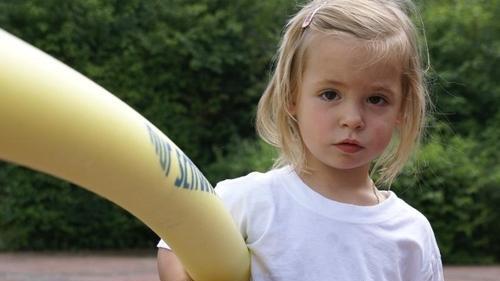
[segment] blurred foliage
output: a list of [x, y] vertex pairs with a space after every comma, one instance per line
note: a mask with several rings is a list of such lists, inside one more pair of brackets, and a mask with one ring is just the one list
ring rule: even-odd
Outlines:
[[500, 90], [498, 65], [500, 65], [500, 22], [495, 18], [500, 12], [500, 0], [445, 0], [441, 1], [423, 1], [423, 19], [428, 39], [431, 67], [430, 75], [432, 99], [436, 106], [429, 132], [432, 136], [419, 158], [422, 162], [418, 169], [412, 166], [416, 173], [413, 177], [406, 175], [402, 177], [398, 184], [408, 190], [408, 200], [427, 215], [433, 224], [445, 261], [456, 263], [489, 262], [500, 261], [500, 228], [496, 222], [500, 219], [500, 152], [498, 142], [500, 138]]
[[259, 140], [256, 141], [247, 139], [235, 141], [229, 146], [230, 148], [226, 155], [220, 150], [216, 152], [216, 160], [207, 167], [206, 172], [211, 182], [217, 182], [224, 179], [239, 177], [254, 171], [264, 172], [272, 168], [274, 161], [278, 155], [277, 151], [272, 147], [264, 142]]
[[471, 136], [481, 139], [490, 137], [483, 134], [485, 128], [495, 128], [497, 132], [500, 130], [499, 121], [500, 85], [498, 81], [500, 74], [498, 66], [500, 62], [500, 22], [495, 18], [500, 12], [500, 0], [478, 0], [474, 1], [460, 0], [446, 0], [442, 1], [425, 1], [423, 18], [428, 38], [428, 44], [431, 63], [434, 72], [432, 96], [437, 108], [437, 118], [452, 123], [454, 132], [464, 136]]
[[[256, 139], [253, 126], [256, 103], [266, 84], [281, 30], [288, 16], [294, 12], [296, 1], [282, 0], [257, 1], [187, 0], [120, 1], [116, 0], [0, 0], [0, 26], [57, 58], [89, 77], [123, 100], [156, 125], [184, 150], [213, 183], [225, 178], [240, 176], [254, 170], [264, 171], [271, 166], [276, 151]], [[499, 87], [500, 25], [495, 16], [500, 13], [500, 0], [420, 0], [431, 65], [429, 76], [432, 98], [436, 105], [425, 141], [419, 154], [406, 168], [393, 187], [399, 195], [424, 213], [433, 225], [445, 261], [451, 263], [500, 261], [500, 225], [496, 223], [500, 218], [500, 155], [498, 143], [500, 136], [500, 92]], [[157, 239], [142, 223], [112, 204], [84, 190], [53, 178], [5, 163], [0, 163], [0, 249], [86, 249], [152, 247]]]
[[115, 205], [83, 189], [71, 187], [69, 183], [63, 182], [55, 178], [11, 165], [0, 163], [0, 249], [15, 250], [13, 249], [36, 250], [61, 249], [71, 250], [90, 249], [144, 248], [151, 247], [151, 242], [157, 240], [156, 236], [139, 221]]

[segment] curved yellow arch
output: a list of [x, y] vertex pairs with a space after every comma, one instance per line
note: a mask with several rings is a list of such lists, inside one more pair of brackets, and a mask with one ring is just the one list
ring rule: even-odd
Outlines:
[[34, 169], [74, 183], [106, 198], [127, 210], [138, 218], [169, 243], [193, 278], [202, 281], [247, 281], [249, 277], [249, 252], [230, 216], [206, 179], [177, 146], [147, 120], [127, 105], [98, 85], [60, 62], [0, 29], [0, 159]]

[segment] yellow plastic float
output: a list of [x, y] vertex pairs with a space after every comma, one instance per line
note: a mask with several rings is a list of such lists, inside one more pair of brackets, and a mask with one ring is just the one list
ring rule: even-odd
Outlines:
[[127, 210], [146, 224], [172, 247], [191, 276], [198, 281], [247, 281], [249, 277], [249, 254], [245, 244], [230, 216], [206, 179], [196, 167], [174, 143], [154, 126], [130, 107], [95, 83], [57, 60], [0, 29], [0, 159], [34, 169], [74, 183], [108, 199]]

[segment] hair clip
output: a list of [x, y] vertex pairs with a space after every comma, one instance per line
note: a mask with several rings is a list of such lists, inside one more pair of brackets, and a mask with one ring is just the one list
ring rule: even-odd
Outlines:
[[308, 27], [311, 23], [315, 15], [319, 10], [326, 2], [327, 1], [324, 1], [319, 4], [319, 5], [313, 12], [306, 17], [302, 25], [303, 30], [304, 29]]

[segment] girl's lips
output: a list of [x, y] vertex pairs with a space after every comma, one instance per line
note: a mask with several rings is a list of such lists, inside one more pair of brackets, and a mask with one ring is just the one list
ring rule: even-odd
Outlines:
[[336, 147], [342, 151], [348, 153], [355, 153], [360, 151], [364, 148], [362, 146], [352, 143], [339, 143], [334, 146]]

